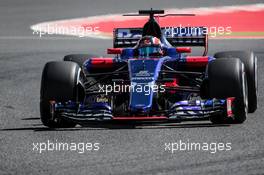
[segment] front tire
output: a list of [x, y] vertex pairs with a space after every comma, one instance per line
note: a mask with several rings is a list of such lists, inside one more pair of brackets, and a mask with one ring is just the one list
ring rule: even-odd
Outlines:
[[255, 112], [257, 108], [257, 91], [258, 87], [257, 70], [257, 58], [252, 51], [226, 51], [224, 52], [219, 52], [214, 55], [214, 57], [218, 59], [221, 58], [238, 58], [244, 64], [247, 77], [248, 89], [248, 112], [251, 113]]
[[230, 123], [243, 123], [246, 119], [248, 110], [247, 87], [247, 82], [246, 73], [244, 68], [244, 64], [237, 58], [225, 58], [221, 59], [215, 60], [209, 63], [208, 68], [209, 94], [210, 98], [223, 99], [230, 97], [235, 97], [233, 109], [232, 110], [234, 115], [233, 118], [228, 118], [226, 112], [219, 115], [211, 116], [210, 118], [211, 122], [215, 124]]
[[44, 125], [53, 128], [70, 127], [74, 127], [76, 124], [68, 121], [61, 118], [57, 118], [56, 120], [52, 119], [51, 108], [50, 101], [65, 102], [71, 100], [76, 101], [78, 94], [78, 83], [81, 69], [76, 63], [70, 62], [48, 62], [45, 66], [43, 70], [41, 83], [40, 100], [40, 108], [41, 120]]

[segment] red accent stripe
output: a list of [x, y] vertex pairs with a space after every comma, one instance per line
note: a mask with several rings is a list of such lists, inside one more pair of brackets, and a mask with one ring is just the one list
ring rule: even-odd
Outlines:
[[149, 117], [143, 116], [139, 116], [137, 117], [113, 117], [113, 120], [164, 120], [169, 119], [165, 116], [153, 116]]
[[232, 117], [233, 115], [232, 107], [235, 99], [234, 97], [231, 97], [227, 98], [227, 104], [226, 102], [227, 108], [227, 115], [228, 117]]
[[172, 80], [174, 81], [166, 82], [163, 84], [167, 87], [174, 87], [178, 86], [178, 79], [175, 78], [175, 79]]
[[198, 67], [203, 67], [207, 65], [208, 63], [208, 56], [187, 56], [186, 59], [187, 66]]
[[122, 48], [108, 48], [107, 51], [108, 54], [121, 54], [122, 52]]
[[112, 67], [113, 63], [113, 58], [91, 58], [91, 64], [93, 68], [107, 68]]
[[191, 53], [191, 47], [177, 47], [176, 50], [178, 53]]

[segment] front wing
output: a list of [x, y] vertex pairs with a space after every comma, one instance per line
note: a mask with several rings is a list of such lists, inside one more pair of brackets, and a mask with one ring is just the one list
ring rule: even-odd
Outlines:
[[204, 100], [180, 101], [175, 103], [170, 109], [165, 111], [160, 115], [152, 115], [148, 116], [140, 114], [138, 115], [134, 114], [129, 116], [113, 116], [112, 111], [110, 106], [104, 105], [100, 105], [92, 107], [88, 107], [81, 103], [70, 101], [64, 103], [52, 101], [50, 102], [51, 108], [51, 113], [53, 118], [62, 118], [73, 121], [77, 123], [103, 122], [116, 121], [157, 121], [178, 122], [186, 120], [207, 119], [213, 115], [225, 115], [228, 117], [233, 117], [234, 104], [233, 103], [235, 98], [231, 97], [226, 99], [210, 99]]

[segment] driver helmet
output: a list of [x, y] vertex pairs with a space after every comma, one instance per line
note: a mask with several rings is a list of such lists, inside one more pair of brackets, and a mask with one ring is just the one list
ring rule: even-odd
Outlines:
[[139, 56], [144, 57], [145, 57], [162, 56], [163, 54], [160, 38], [159, 40], [157, 37], [151, 36], [145, 36], [141, 38], [138, 43], [138, 50]]

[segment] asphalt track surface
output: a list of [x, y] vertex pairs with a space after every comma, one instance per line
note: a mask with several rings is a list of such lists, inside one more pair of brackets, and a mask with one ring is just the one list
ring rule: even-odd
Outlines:
[[[254, 114], [250, 114], [246, 122], [241, 125], [233, 125], [215, 126], [206, 121], [200, 122], [190, 122], [178, 124], [156, 125], [139, 126], [134, 129], [127, 127], [79, 127], [68, 129], [49, 130], [41, 124], [39, 117], [39, 95], [41, 72], [45, 63], [52, 60], [61, 60], [64, 55], [72, 53], [86, 53], [100, 55], [105, 55], [105, 47], [111, 47], [111, 40], [87, 39], [45, 38], [40, 39], [36, 36], [32, 37], [32, 31], [30, 31], [29, 26], [39, 22], [53, 20], [78, 17], [91, 16], [109, 13], [122, 13], [134, 11], [138, 9], [154, 7], [167, 8], [176, 7], [180, 8], [189, 7], [233, 5], [262, 2], [260, 1], [232, 1], [228, 0], [218, 1], [202, 1], [192, 0], [176, 2], [172, 0], [152, 1], [132, 0], [134, 1], [110, 0], [105, 1], [81, 0], [72, 1], [68, 0], [25, 0], [21, 1], [9, 0], [10, 1], [0, 0], [0, 174], [263, 174], [264, 150], [263, 130], [264, 120], [263, 111], [264, 59], [264, 40], [218, 40], [210, 41], [209, 54], [224, 50], [238, 49], [253, 50], [258, 55], [259, 81], [259, 108]], [[34, 152], [32, 144], [38, 142], [48, 142], [46, 140], [62, 142], [100, 142], [100, 151], [87, 152], [83, 154], [67, 151], [56, 151], [40, 153]], [[201, 151], [176, 151], [172, 154], [166, 151], [164, 144], [171, 142], [178, 142], [179, 140], [193, 142], [232, 142], [232, 150], [213, 153]]]

